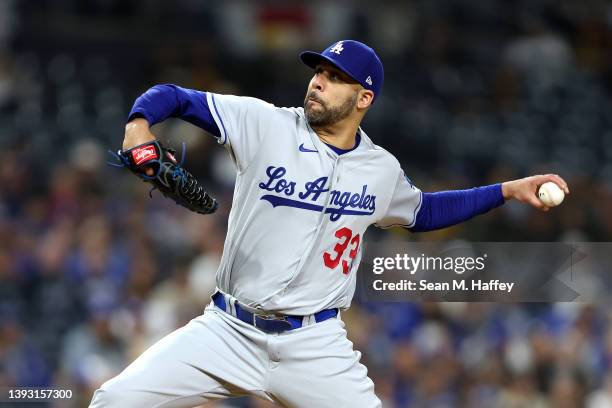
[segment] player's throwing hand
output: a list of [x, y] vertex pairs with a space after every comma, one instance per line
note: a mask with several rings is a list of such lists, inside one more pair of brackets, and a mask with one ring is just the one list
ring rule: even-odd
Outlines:
[[550, 181], [556, 184], [567, 194], [569, 194], [569, 189], [565, 180], [556, 174], [547, 174], [545, 175], [537, 175], [511, 181], [506, 182], [502, 184], [502, 193], [505, 200], [515, 199], [521, 202], [529, 204], [543, 211], [547, 211], [551, 208], [537, 198], [537, 189], [543, 184]]

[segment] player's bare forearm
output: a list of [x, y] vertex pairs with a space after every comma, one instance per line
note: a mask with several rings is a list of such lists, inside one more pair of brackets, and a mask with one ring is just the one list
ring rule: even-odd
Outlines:
[[547, 174], [545, 175], [537, 175], [502, 183], [502, 193], [505, 200], [515, 199], [521, 202], [529, 204], [541, 210], [548, 211], [549, 207], [545, 205], [538, 199], [537, 194], [538, 187], [546, 182], [550, 181], [556, 184], [567, 194], [569, 194], [569, 189], [566, 181], [556, 174]]
[[151, 133], [150, 129], [149, 124], [146, 119], [142, 118], [136, 118], [126, 124], [125, 130], [125, 134], [123, 144], [123, 149], [126, 150], [138, 145], [154, 140], [157, 138]]

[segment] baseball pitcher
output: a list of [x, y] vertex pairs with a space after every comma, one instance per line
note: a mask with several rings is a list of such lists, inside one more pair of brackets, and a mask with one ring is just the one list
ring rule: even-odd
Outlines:
[[321, 53], [307, 51], [300, 54], [301, 60], [314, 70], [301, 108], [283, 108], [252, 98], [203, 92], [170, 85], [155, 85], [136, 100], [127, 122], [123, 150], [117, 153], [122, 163], [178, 203], [206, 215], [218, 207], [169, 150], [162, 146], [148, 128], [170, 117], [181, 118], [212, 133], [229, 154], [238, 172], [222, 259], [216, 277], [217, 289], [203, 314], [153, 345], [116, 377], [106, 382], [94, 395], [90, 407], [191, 407], [222, 398], [251, 395], [288, 407], [377, 407], [381, 405], [359, 353], [348, 339], [340, 313], [351, 305], [366, 230], [372, 225], [382, 228], [398, 226], [414, 231], [429, 231], [457, 224], [504, 204], [505, 200], [516, 199], [545, 211], [549, 209], [536, 198], [537, 186], [551, 180], [569, 194], [566, 182], [557, 175], [543, 175], [465, 190], [423, 193], [406, 177], [397, 159], [370, 139], [359, 123], [380, 97], [384, 76], [382, 63], [372, 48], [354, 40], [337, 41]]

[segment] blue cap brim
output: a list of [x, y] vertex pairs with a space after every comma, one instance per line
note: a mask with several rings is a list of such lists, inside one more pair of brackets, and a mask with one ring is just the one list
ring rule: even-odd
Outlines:
[[340, 64], [333, 60], [319, 53], [312, 51], [304, 51], [299, 54], [299, 56], [302, 62], [310, 68], [315, 69], [318, 64], [323, 61], [327, 62], [336, 67], [349, 76], [358, 83], [360, 82], [352, 73]]

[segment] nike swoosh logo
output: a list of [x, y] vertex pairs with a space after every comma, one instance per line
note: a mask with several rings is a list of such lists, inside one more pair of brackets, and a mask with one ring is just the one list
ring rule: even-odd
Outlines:
[[316, 150], [312, 150], [304, 147], [304, 146], [303, 142], [299, 147], [299, 151], [304, 152], [319, 152]]

